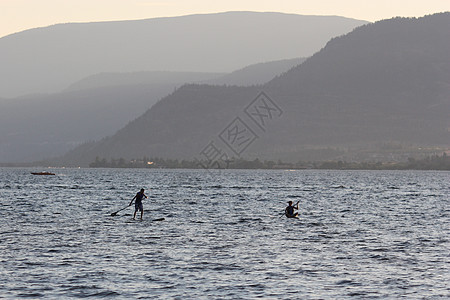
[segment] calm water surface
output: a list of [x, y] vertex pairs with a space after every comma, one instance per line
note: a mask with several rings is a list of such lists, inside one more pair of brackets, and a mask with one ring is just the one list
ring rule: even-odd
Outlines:
[[[0, 298], [100, 298], [257, 299], [403, 298], [450, 298], [450, 229], [450, 172], [381, 171], [263, 171], [145, 170], [121, 169], [51, 169], [57, 176], [33, 176], [29, 172], [42, 170], [0, 168]], [[148, 190], [149, 199], [144, 200], [144, 221], [133, 221], [131, 207], [112, 217], [111, 213], [126, 206], [141, 186]], [[300, 201], [300, 219], [287, 219], [282, 214], [288, 200]], [[162, 216], [166, 220], [158, 222], [151, 221]]]

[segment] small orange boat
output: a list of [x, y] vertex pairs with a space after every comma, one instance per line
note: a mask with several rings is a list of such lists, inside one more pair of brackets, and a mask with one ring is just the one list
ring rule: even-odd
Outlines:
[[55, 173], [47, 172], [31, 172], [31, 174], [36, 175], [55, 175]]

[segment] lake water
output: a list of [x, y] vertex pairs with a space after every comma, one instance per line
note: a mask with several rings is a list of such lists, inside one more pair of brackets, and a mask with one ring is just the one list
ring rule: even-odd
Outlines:
[[[29, 172], [42, 170], [3, 168], [0, 172], [0, 262], [0, 298], [100, 298], [252, 299], [257, 298], [272, 299], [401, 298], [450, 298], [450, 217], [450, 172], [386, 171], [327, 171], [305, 170], [297, 171], [241, 170], [212, 171], [196, 170], [88, 169], [51, 169], [57, 176], [34, 176]], [[149, 199], [144, 200], [144, 221], [132, 221], [132, 206], [112, 217], [111, 213], [125, 207], [141, 187], [148, 189]], [[287, 200], [300, 201], [300, 219], [288, 219], [282, 216]], [[162, 217], [166, 220], [157, 222], [151, 220]]]

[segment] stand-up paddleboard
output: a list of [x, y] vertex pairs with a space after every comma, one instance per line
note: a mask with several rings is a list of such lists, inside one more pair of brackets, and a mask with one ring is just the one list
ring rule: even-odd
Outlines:
[[141, 221], [154, 222], [163, 221], [166, 219], [163, 217], [161, 218], [160, 218], [149, 220], [145, 220], [147, 219], [142, 220], [138, 218], [134, 219], [131, 219], [130, 222], [134, 222], [138, 221], [143, 222]]
[[286, 217], [289, 218], [299, 218], [299, 214], [297, 213], [293, 214], [295, 215], [289, 215], [285, 214]]
[[286, 216], [287, 218], [292, 219], [298, 219], [299, 218], [298, 215], [296, 216]]
[[149, 224], [147, 223], [151, 222], [155, 222], [164, 221], [165, 219], [166, 218], [151, 219], [153, 220], [146, 219], [144, 218], [143, 220], [139, 219], [140, 218], [134, 219], [130, 218], [125, 221], [125, 223], [131, 224], [132, 223], [141, 222]]

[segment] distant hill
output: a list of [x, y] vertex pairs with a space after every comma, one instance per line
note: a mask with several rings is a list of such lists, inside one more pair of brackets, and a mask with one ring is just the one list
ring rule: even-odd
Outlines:
[[[332, 39], [324, 48], [299, 66], [274, 79], [263, 86], [250, 87], [187, 85], [160, 101], [144, 114], [112, 136], [95, 143], [89, 143], [79, 147], [62, 158], [63, 163], [87, 164], [97, 157], [134, 158], [145, 157], [192, 158], [205, 154], [205, 148], [212, 141], [223, 152], [236, 156], [220, 136], [235, 133], [239, 120], [248, 125], [247, 136], [240, 140], [241, 147], [246, 142], [255, 140], [239, 154], [243, 157], [277, 158], [295, 160], [317, 158], [317, 154], [325, 153], [321, 158], [376, 159], [380, 145], [387, 148], [398, 144], [396, 151], [390, 151], [389, 155], [401, 154], [407, 156], [413, 147], [440, 147], [444, 149], [450, 146], [450, 13], [443, 13], [417, 19], [397, 18], [362, 26], [344, 36]], [[264, 127], [256, 126], [261, 120], [252, 121], [245, 113], [245, 107], [263, 90], [274, 101], [273, 120], [265, 119]], [[265, 109], [259, 105], [260, 112]]]
[[[191, 72], [158, 71], [141, 71], [139, 72], [126, 72], [122, 73], [116, 72], [105, 72], [92, 75], [77, 81], [68, 86], [64, 91], [73, 91], [98, 88], [112, 87], [136, 85], [163, 85], [169, 83], [190, 83], [208, 80], [213, 80], [216, 78], [220, 78], [226, 75], [226, 73], [213, 73]], [[281, 71], [270, 78], [271, 80], [277, 75], [281, 74]]]
[[249, 85], [261, 84], [299, 64], [303, 59], [293, 59], [252, 65], [226, 75], [214, 73], [175, 72], [102, 73], [88, 77], [69, 86], [64, 92], [54, 94], [24, 97], [16, 99], [0, 99], [0, 162], [27, 162], [39, 160], [53, 156], [61, 155], [76, 146], [87, 141], [97, 140], [105, 136], [111, 135], [147, 110], [156, 102], [185, 83], [208, 82], [220, 84]]
[[190, 72], [149, 71], [118, 73], [101, 73], [86, 77], [70, 85], [65, 91], [70, 91], [95, 88], [113, 86], [137, 85], [152, 84], [165, 84], [168, 82], [180, 82], [184, 83], [201, 82], [216, 85], [232, 85], [245, 86], [263, 84], [271, 80], [275, 77], [302, 63], [306, 58], [295, 58], [289, 59], [266, 62], [250, 65], [230, 73], [212, 73]]
[[277, 60], [279, 61], [268, 62], [251, 65], [241, 69], [235, 71], [229, 74], [222, 75], [210, 80], [205, 81], [205, 83], [217, 85], [230, 85], [247, 86], [267, 83], [267, 82], [271, 80], [278, 75], [279, 75], [302, 63], [306, 58], [293, 58], [295, 59]]
[[263, 62], [298, 57], [308, 57], [321, 48], [330, 38], [347, 33], [354, 28], [368, 22], [333, 16], [307, 16], [277, 13], [241, 12], [221, 13], [165, 18], [158, 18], [134, 21], [61, 24], [47, 27], [28, 30], [0, 38], [0, 83], [0, 97], [10, 98], [28, 94], [59, 92], [74, 82], [91, 75], [106, 72], [168, 71], [213, 72], [227, 73], [247, 65]]
[[174, 82], [165, 84], [116, 86], [96, 88], [16, 99], [0, 100], [0, 141], [0, 162], [27, 162], [59, 155], [86, 141], [93, 140], [112, 134], [148, 109], [161, 98], [167, 95], [184, 82]]

